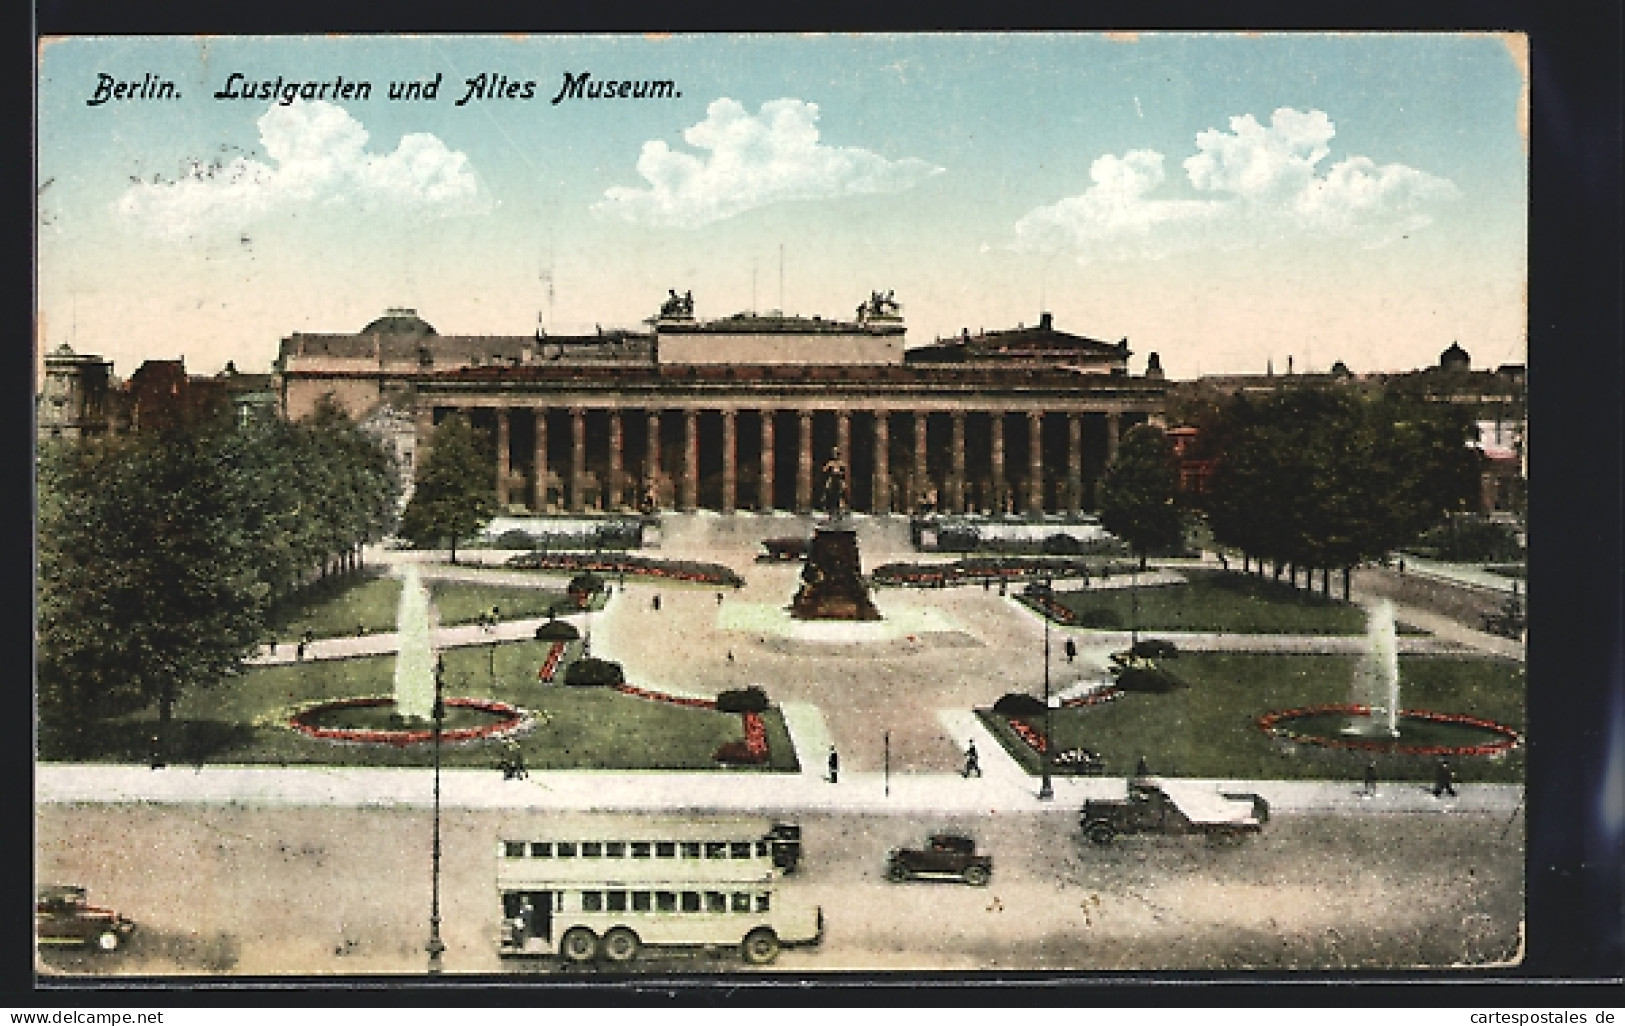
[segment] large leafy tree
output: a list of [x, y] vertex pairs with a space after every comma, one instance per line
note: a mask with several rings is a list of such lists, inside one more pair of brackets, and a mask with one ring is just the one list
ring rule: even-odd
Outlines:
[[1125, 434], [1102, 483], [1099, 511], [1103, 527], [1124, 540], [1139, 557], [1143, 569], [1149, 550], [1177, 545], [1183, 533], [1183, 514], [1178, 502], [1178, 470], [1172, 446], [1163, 431], [1150, 425], [1136, 425]]
[[490, 521], [496, 511], [494, 466], [485, 436], [473, 429], [465, 417], [453, 414], [435, 429], [428, 457], [419, 466], [411, 498], [401, 517], [400, 535], [416, 546], [432, 547], [448, 540], [451, 560], [455, 564], [457, 540], [472, 535]]

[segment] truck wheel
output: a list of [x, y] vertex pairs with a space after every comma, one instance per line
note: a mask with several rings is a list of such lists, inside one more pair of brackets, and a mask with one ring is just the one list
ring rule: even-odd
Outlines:
[[909, 874], [906, 868], [902, 864], [894, 863], [888, 869], [887, 874], [887, 878], [893, 882], [904, 882], [909, 878]]
[[567, 962], [582, 964], [592, 961], [598, 954], [598, 939], [592, 931], [585, 927], [573, 927], [564, 934], [560, 943], [560, 953]]
[[1095, 821], [1086, 828], [1086, 834], [1089, 840], [1098, 845], [1108, 845], [1113, 841], [1116, 832], [1112, 825], [1104, 821]]
[[98, 951], [105, 953], [110, 953], [117, 950], [121, 942], [119, 935], [114, 931], [109, 930], [98, 935], [95, 941], [95, 946]]
[[780, 942], [776, 935], [770, 928], [761, 927], [751, 931], [744, 939], [741, 946], [742, 956], [747, 963], [754, 965], [764, 965], [775, 961], [780, 949]]
[[987, 868], [980, 866], [968, 866], [961, 875], [966, 884], [979, 887], [988, 885], [990, 878], [990, 874]]
[[635, 932], [625, 927], [616, 927], [604, 935], [602, 944], [604, 956], [609, 962], [622, 964], [631, 962], [637, 958], [641, 945], [640, 940]]

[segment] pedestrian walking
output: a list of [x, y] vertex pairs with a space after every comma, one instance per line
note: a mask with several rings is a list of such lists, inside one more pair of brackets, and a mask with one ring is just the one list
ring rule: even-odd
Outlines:
[[277, 653], [278, 644], [275, 638], [272, 638], [269, 643], [269, 654], [274, 657]]
[[367, 633], [365, 624], [363, 623], [357, 625], [356, 634], [357, 637], [364, 637]]
[[717, 606], [722, 606], [724, 599], [723, 593], [717, 592], [715, 596]]
[[296, 660], [303, 661], [306, 653], [306, 642], [302, 640], [296, 644]]
[[1074, 640], [1070, 637], [1065, 640], [1064, 650], [1067, 662], [1071, 663], [1075, 660], [1077, 653], [1077, 647]]
[[726, 655], [727, 661], [730, 665], [735, 662], [735, 658], [733, 653], [731, 649], [728, 649]]
[[1135, 773], [1136, 777], [1145, 777], [1150, 775], [1150, 772], [1147, 760], [1144, 756], [1140, 756], [1137, 762]]
[[1400, 558], [1398, 562], [1398, 571], [1402, 576], [1406, 571], [1406, 562], [1404, 558]]
[[659, 594], [654, 594], [651, 601], [653, 611], [659, 612], [661, 608], [661, 598]]
[[1377, 785], [1378, 775], [1376, 762], [1369, 759], [1364, 770], [1363, 793], [1364, 797], [1374, 797], [1377, 792]]
[[835, 747], [831, 746], [829, 750], [827, 761], [828, 776], [827, 777], [829, 783], [834, 784], [838, 782], [839, 760]]
[[967, 779], [974, 774], [977, 778], [982, 778], [982, 771], [979, 762], [979, 754], [973, 739], [968, 744], [965, 757], [965, 764], [962, 776]]
[[1432, 793], [1436, 799], [1446, 794], [1452, 797], [1458, 796], [1454, 785], [1453, 772], [1447, 760], [1440, 760], [1436, 766], [1435, 781]]

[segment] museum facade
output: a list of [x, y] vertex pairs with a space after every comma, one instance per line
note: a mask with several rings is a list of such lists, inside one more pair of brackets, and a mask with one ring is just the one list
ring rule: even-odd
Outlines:
[[907, 349], [900, 308], [888, 296], [874, 293], [851, 320], [749, 313], [704, 322], [692, 316], [692, 299], [672, 294], [646, 331], [600, 331], [589, 336], [444, 336], [411, 310], [395, 309], [353, 334], [296, 333], [282, 340], [274, 378], [283, 416], [298, 420], [327, 400], [390, 439], [407, 476], [428, 450], [436, 424], [461, 413], [490, 440], [499, 509], [509, 513], [571, 513], [626, 510], [811, 511], [816, 468], [837, 454], [847, 468], [850, 508], [865, 513], [973, 512], [1076, 513], [1094, 508], [1101, 478], [1126, 428], [1161, 415], [1166, 387], [1154, 353], [1142, 375], [1130, 375], [1127, 339], [1112, 344], [1057, 330], [1046, 313], [1035, 326], [970, 334]]

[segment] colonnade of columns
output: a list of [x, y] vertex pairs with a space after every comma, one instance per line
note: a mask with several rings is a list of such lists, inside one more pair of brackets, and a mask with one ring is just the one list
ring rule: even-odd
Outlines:
[[[853, 508], [869, 513], [956, 512], [1028, 513], [1080, 511], [1117, 448], [1126, 414], [1112, 411], [926, 411], [855, 408], [850, 410], [712, 409], [630, 409], [615, 407], [533, 407], [518, 405], [462, 408], [493, 431], [498, 509], [520, 506], [536, 511], [579, 512], [590, 509], [673, 508], [690, 511], [708, 505], [728, 513], [744, 507], [766, 512], [776, 508], [813, 509], [816, 470], [838, 447], [853, 482], [854, 418], [861, 416], [865, 432], [860, 441], [864, 486], [854, 488]], [[557, 416], [568, 419], [568, 466], [559, 466], [548, 423]], [[458, 408], [438, 405], [416, 418], [420, 456], [428, 451], [430, 432], [439, 415]], [[757, 418], [756, 459], [741, 459], [741, 415]], [[786, 451], [779, 443], [793, 430], [793, 495], [780, 495]], [[628, 465], [628, 417], [644, 418], [641, 450]], [[892, 423], [900, 417], [909, 421], [899, 449], [894, 451]], [[702, 504], [702, 415], [708, 419], [704, 499]], [[516, 439], [523, 447], [525, 422], [530, 426], [529, 452], [514, 453]], [[1006, 461], [1011, 443], [1019, 447], [1015, 475]], [[676, 452], [663, 452], [663, 435], [677, 437]], [[1086, 424], [1092, 421], [1094, 446], [1086, 456]], [[971, 417], [978, 418], [975, 446], [968, 432]], [[595, 459], [589, 464], [589, 433], [594, 439]], [[826, 439], [815, 453], [815, 433]], [[1027, 429], [1011, 436], [1023, 418]]]

